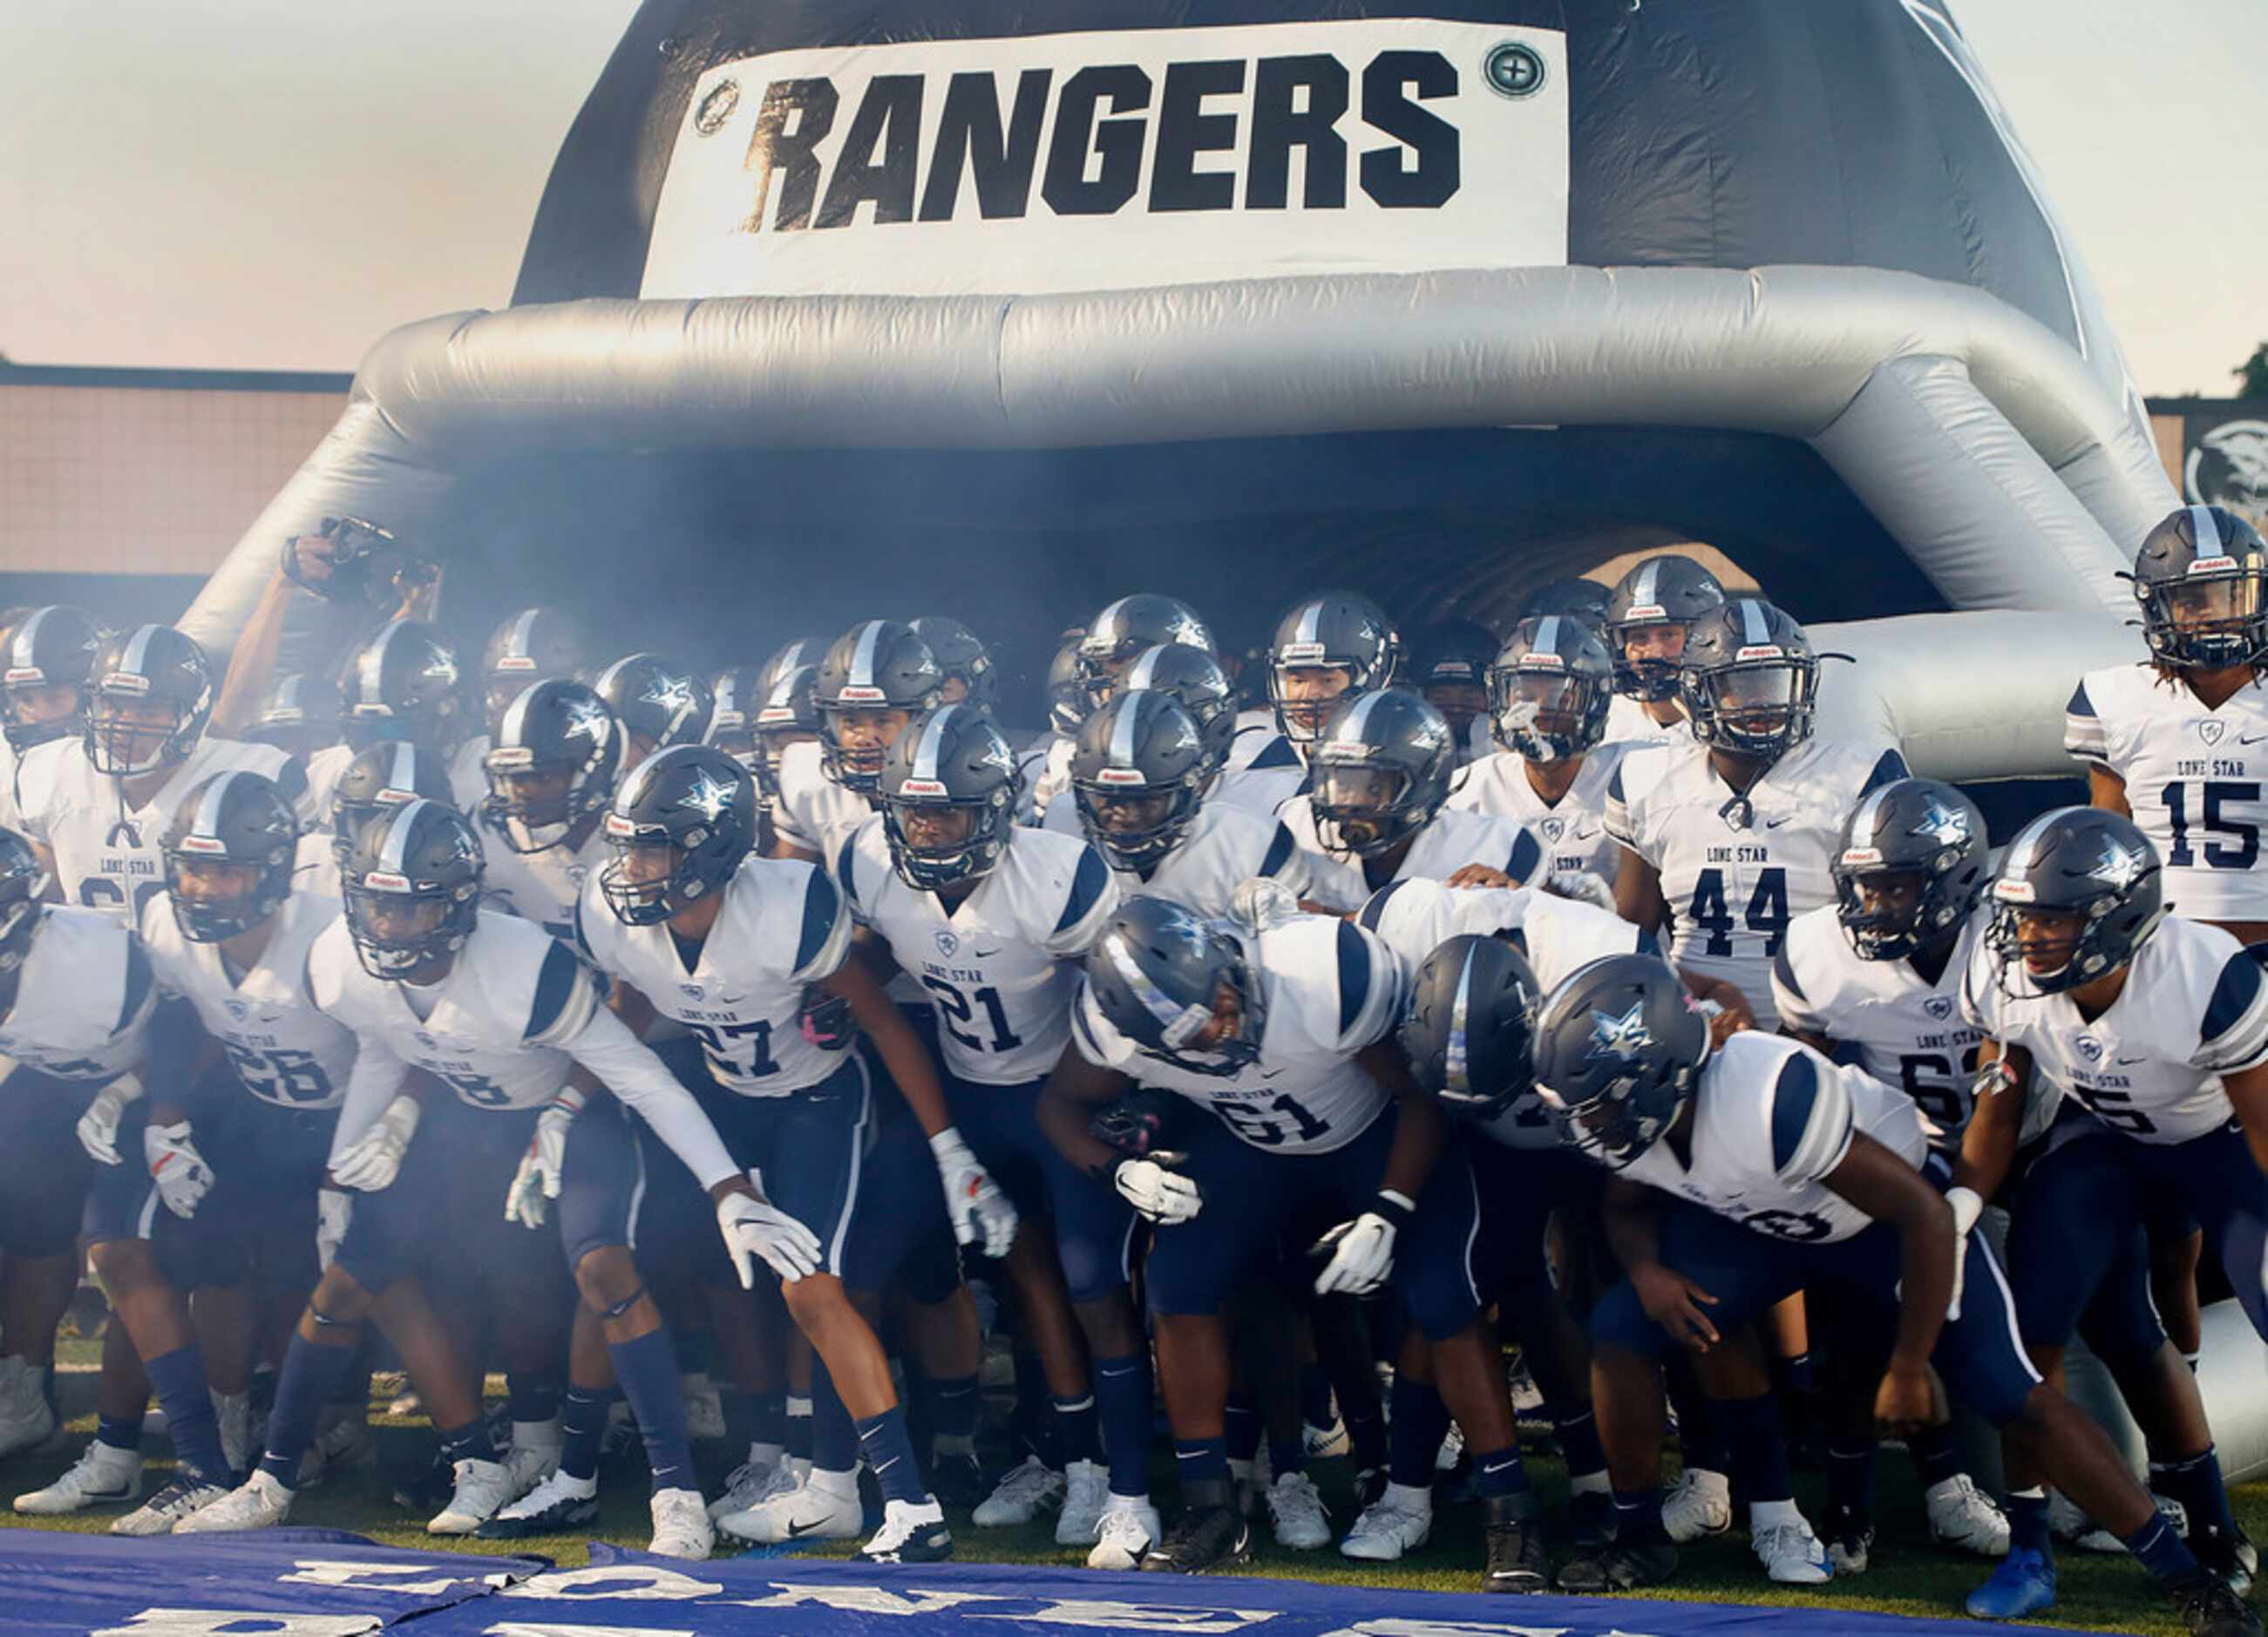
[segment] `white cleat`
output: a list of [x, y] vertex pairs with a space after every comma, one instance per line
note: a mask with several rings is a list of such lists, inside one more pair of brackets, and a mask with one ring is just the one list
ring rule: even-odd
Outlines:
[[580, 1479], [556, 1471], [535, 1488], [504, 1508], [475, 1531], [481, 1538], [508, 1539], [569, 1532], [595, 1523], [599, 1515], [598, 1486], [595, 1478]]
[[1035, 1456], [1027, 1456], [1023, 1462], [1001, 1478], [990, 1495], [972, 1511], [972, 1523], [980, 1528], [1012, 1527], [1030, 1523], [1041, 1511], [1057, 1509], [1064, 1504], [1066, 1490], [1065, 1474], [1048, 1467]]
[[1351, 1447], [1350, 1438], [1343, 1419], [1336, 1416], [1328, 1427], [1307, 1422], [1302, 1425], [1302, 1446], [1305, 1456], [1310, 1459], [1331, 1458], [1345, 1455]]
[[1392, 1562], [1424, 1545], [1429, 1538], [1432, 1517], [1428, 1493], [1390, 1484], [1383, 1495], [1364, 1509], [1340, 1544], [1341, 1554], [1355, 1560]]
[[430, 1535], [468, 1536], [518, 1496], [510, 1467], [504, 1462], [468, 1458], [454, 1463], [455, 1488], [450, 1502], [425, 1525]]
[[124, 1504], [135, 1501], [139, 1495], [142, 1458], [138, 1451], [128, 1451], [93, 1440], [85, 1448], [73, 1465], [51, 1484], [40, 1489], [18, 1495], [13, 1502], [16, 1512], [32, 1515], [65, 1515], [95, 1506]]
[[244, 1485], [176, 1522], [172, 1531], [175, 1535], [249, 1530], [276, 1526], [286, 1521], [296, 1493], [265, 1471], [256, 1468]]
[[862, 1560], [879, 1563], [925, 1563], [941, 1561], [953, 1556], [954, 1544], [939, 1506], [932, 1497], [918, 1502], [887, 1501], [882, 1525], [857, 1554]]
[[1726, 1474], [1697, 1468], [1686, 1470], [1664, 1494], [1661, 1505], [1661, 1519], [1665, 1531], [1674, 1544], [1682, 1545], [1727, 1532], [1732, 1525], [1732, 1508], [1729, 1479]]
[[862, 1530], [864, 1516], [854, 1478], [847, 1475], [846, 1493], [820, 1480], [822, 1475], [814, 1474], [814, 1478], [789, 1493], [774, 1498], [748, 1511], [726, 1515], [715, 1521], [718, 1530], [738, 1539], [762, 1544], [810, 1540], [844, 1540], [856, 1538]]
[[1825, 1584], [1833, 1575], [1825, 1549], [1805, 1520], [1799, 1516], [1751, 1530], [1752, 1547], [1773, 1582], [1793, 1585]]
[[111, 1523], [109, 1533], [123, 1537], [152, 1537], [173, 1533], [182, 1521], [228, 1498], [232, 1492], [223, 1485], [209, 1483], [191, 1472], [178, 1474], [144, 1504]]
[[699, 1491], [672, 1487], [652, 1494], [650, 1508], [653, 1528], [648, 1551], [656, 1555], [697, 1561], [708, 1559], [715, 1545], [715, 1530]]
[[2058, 1491], [2049, 1490], [2051, 1532], [2053, 1537], [2084, 1552], [2110, 1555], [2124, 1554], [2125, 1548], [2117, 1537], [2095, 1523], [2084, 1511]]
[[1162, 1537], [1162, 1520], [1155, 1507], [1145, 1502], [1123, 1501], [1116, 1497], [1106, 1507], [1099, 1523], [1097, 1542], [1087, 1556], [1086, 1566], [1093, 1569], [1129, 1571], [1139, 1569], [1145, 1553]]
[[1927, 1520], [1933, 1541], [1941, 1547], [1957, 1549], [1987, 1558], [2005, 1558], [2012, 1539], [2008, 1520], [1994, 1501], [1977, 1488], [1966, 1473], [1957, 1473], [1926, 1490], [1925, 1500]]
[[1328, 1515], [1314, 1480], [1303, 1472], [1288, 1472], [1278, 1476], [1263, 1497], [1276, 1542], [1289, 1550], [1314, 1550], [1330, 1544], [1333, 1537]]
[[723, 1493], [706, 1508], [712, 1521], [731, 1513], [747, 1511], [777, 1494], [785, 1493], [796, 1486], [784, 1463], [750, 1461], [745, 1462], [729, 1475]]
[[1064, 1474], [1065, 1491], [1054, 1533], [1057, 1545], [1067, 1547], [1091, 1546], [1098, 1543], [1101, 1515], [1108, 1501], [1108, 1471], [1101, 1464], [1090, 1461], [1068, 1462]]
[[55, 1435], [58, 1424], [55, 1412], [46, 1397], [44, 1373], [18, 1354], [0, 1358], [0, 1459], [38, 1448]]
[[227, 1394], [213, 1391], [210, 1395], [213, 1405], [223, 1456], [232, 1476], [247, 1471], [261, 1452], [253, 1442], [248, 1392]]

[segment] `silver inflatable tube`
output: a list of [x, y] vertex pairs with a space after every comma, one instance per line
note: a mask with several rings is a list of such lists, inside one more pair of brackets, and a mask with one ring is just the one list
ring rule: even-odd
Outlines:
[[[2225, 1478], [2231, 1483], [2251, 1481], [2268, 1472], [2268, 1346], [2254, 1331], [2238, 1303], [2232, 1300], [2214, 1303], [2203, 1309], [2198, 1386]], [[2108, 1371], [2076, 1340], [2066, 1354], [2066, 1387], [2073, 1400], [2103, 1424], [2139, 1478], [2146, 1476], [2147, 1452], [2142, 1434], [2126, 1412]]]

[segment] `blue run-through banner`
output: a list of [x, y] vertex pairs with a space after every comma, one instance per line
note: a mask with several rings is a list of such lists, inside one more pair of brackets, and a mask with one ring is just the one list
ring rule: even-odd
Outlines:
[[535, 1559], [399, 1552], [328, 1530], [283, 1530], [261, 1535], [136, 1541], [24, 1530], [0, 1532], [0, 1633], [73, 1633], [75, 1637], [357, 1637], [403, 1624], [411, 1637], [793, 1637], [853, 1632], [860, 1637], [1092, 1637], [1096, 1633], [1256, 1634], [1260, 1637], [1973, 1637], [2003, 1629], [1987, 1624], [1795, 1608], [1539, 1596], [1513, 1599], [1228, 1576], [1192, 1579], [983, 1564], [880, 1567], [851, 1562], [747, 1558], [691, 1564], [594, 1544], [591, 1567], [554, 1571]]

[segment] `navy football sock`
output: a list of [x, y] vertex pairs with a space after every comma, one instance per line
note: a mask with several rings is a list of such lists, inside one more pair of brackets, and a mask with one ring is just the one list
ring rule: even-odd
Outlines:
[[1942, 1426], [1924, 1428], [1909, 1441], [1909, 1449], [1918, 1472], [1926, 1488], [1958, 1475], [1962, 1467], [1954, 1427], [1949, 1422]]
[[2142, 1528], [2120, 1538], [2129, 1552], [2161, 1582], [2174, 1580], [2195, 1572], [2198, 1567], [2196, 1559], [2163, 1515], [2154, 1514]]
[[856, 1436], [886, 1500], [919, 1503], [930, 1499], [916, 1463], [903, 1412], [895, 1406], [880, 1415], [855, 1422]]
[[2200, 1528], [2216, 1530], [2223, 1539], [2234, 1538], [2237, 1527], [2232, 1514], [2216, 1449], [2210, 1443], [2205, 1452], [2183, 1461], [2150, 1464], [2151, 1489], [2181, 1504], [2187, 1511], [2192, 1538]]
[[1630, 1546], [1667, 1544], [1668, 1538], [1661, 1522], [1659, 1487], [1632, 1492], [1615, 1491], [1613, 1498], [1616, 1521], [1616, 1544]]
[[1433, 1483], [1437, 1457], [1451, 1419], [1434, 1384], [1414, 1380], [1398, 1373], [1391, 1387], [1388, 1473], [1390, 1481], [1405, 1487], [1425, 1489]]
[[855, 1471], [861, 1444], [859, 1434], [822, 1360], [814, 1360], [813, 1369], [812, 1459], [814, 1470], [834, 1472]]
[[[783, 1442], [787, 1459], [809, 1463], [813, 1457], [814, 1434], [814, 1399], [810, 1397], [799, 1397], [791, 1392], [784, 1398]], [[814, 1378], [818, 1368], [814, 1363]]]
[[1476, 1492], [1485, 1499], [1519, 1493], [1527, 1491], [1528, 1484], [1520, 1449], [1516, 1442], [1498, 1450], [1473, 1454], [1471, 1466]]
[[976, 1433], [981, 1405], [977, 1375], [968, 1375], [929, 1379], [925, 1384], [929, 1407], [928, 1416], [933, 1443], [943, 1445], [947, 1440], [971, 1441]]
[[587, 1390], [570, 1384], [562, 1404], [562, 1445], [559, 1470], [571, 1478], [594, 1480], [611, 1405], [618, 1395], [615, 1387]]
[[2052, 1560], [2052, 1539], [2049, 1520], [2049, 1504], [2043, 1490], [2036, 1486], [2029, 1491], [2012, 1492], [2007, 1498], [2006, 1511], [2010, 1523], [2012, 1550], [2029, 1550]]
[[685, 1404], [670, 1331], [664, 1325], [632, 1341], [607, 1344], [617, 1381], [638, 1425], [647, 1455], [653, 1491], [699, 1488], [690, 1454]]
[[302, 1458], [313, 1438], [320, 1412], [354, 1362], [353, 1348], [326, 1346], [311, 1342], [295, 1332], [287, 1348], [267, 1430], [267, 1448], [259, 1466], [288, 1487], [297, 1487]]
[[129, 1418], [99, 1416], [95, 1441], [107, 1446], [132, 1453], [139, 1453], [143, 1439], [143, 1418], [139, 1415]]
[[[1063, 1458], [1066, 1464], [1080, 1461], [1098, 1462], [1101, 1456], [1096, 1398], [1093, 1391], [1074, 1398], [1055, 1397], [1052, 1401]], [[1147, 1417], [1146, 1405], [1145, 1411], [1145, 1435]]]
[[497, 1456], [486, 1416], [476, 1416], [475, 1419], [462, 1427], [452, 1429], [438, 1429], [441, 1458], [453, 1468], [457, 1463], [467, 1460], [495, 1462]]
[[1864, 1522], [1871, 1521], [1874, 1488], [1874, 1447], [1868, 1442], [1854, 1449], [1841, 1448], [1830, 1443], [1826, 1452], [1826, 1472], [1830, 1502], [1847, 1517]]
[[512, 1375], [507, 1375], [508, 1418], [514, 1424], [548, 1423], [559, 1415], [563, 1384], [557, 1377], [549, 1375], [533, 1377]]
[[1103, 1444], [1109, 1465], [1110, 1493], [1129, 1497], [1146, 1495], [1148, 1489], [1148, 1452], [1152, 1405], [1149, 1357], [1144, 1352], [1123, 1357], [1094, 1360], [1093, 1378]]
[[1233, 1397], [1223, 1410], [1228, 1457], [1233, 1461], [1248, 1462], [1256, 1459], [1262, 1439], [1262, 1422], [1257, 1410], [1248, 1400]]
[[211, 1483], [226, 1483], [232, 1478], [222, 1449], [217, 1419], [200, 1351], [195, 1342], [144, 1361], [144, 1368], [166, 1418], [167, 1430], [180, 1463]]
[[1211, 1438], [1198, 1440], [1177, 1440], [1175, 1446], [1176, 1468], [1182, 1485], [1215, 1481], [1226, 1484], [1229, 1478], [1226, 1438]]
[[1716, 1401], [1712, 1406], [1731, 1465], [1730, 1473], [1743, 1499], [1750, 1505], [1793, 1499], [1792, 1476], [1784, 1427], [1777, 1399], [1769, 1395], [1754, 1398]]
[[1605, 1460], [1596, 1429], [1594, 1414], [1587, 1405], [1578, 1415], [1555, 1419], [1555, 1432], [1571, 1478], [1587, 1476], [1604, 1471]]

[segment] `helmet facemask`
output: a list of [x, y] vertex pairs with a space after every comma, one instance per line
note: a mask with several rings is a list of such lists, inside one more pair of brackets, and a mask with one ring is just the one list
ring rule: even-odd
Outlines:
[[2192, 566], [2188, 575], [2176, 581], [2137, 582], [2136, 590], [2143, 607], [2146, 635], [2154, 657], [2162, 664], [2182, 669], [2216, 670], [2254, 665], [2268, 655], [2268, 609], [2264, 609], [2263, 575], [2257, 567], [2232, 566], [2217, 571], [2206, 567], [2215, 560], [2206, 557]]
[[344, 881], [344, 915], [361, 963], [372, 977], [387, 981], [404, 981], [454, 955], [471, 933], [477, 914], [478, 884], [469, 883], [455, 888], [413, 888], [404, 877], [371, 873], [358, 879], [350, 876]]
[[1127, 1033], [1143, 1055], [1196, 1074], [1214, 1078], [1233, 1078], [1259, 1060], [1266, 1021], [1264, 991], [1241, 943], [1218, 930], [1213, 936], [1230, 944], [1234, 953], [1219, 966], [1211, 997], [1182, 1006], [1154, 984], [1121, 938], [1107, 933], [1096, 948], [1126, 992], [1141, 1008], [1145, 1020]]
[[1307, 747], [1321, 738], [1329, 719], [1346, 696], [1356, 689], [1356, 681], [1350, 667], [1329, 662], [1320, 656], [1292, 658], [1288, 648], [1272, 657], [1269, 669], [1270, 695], [1281, 732], [1297, 746]]
[[[1679, 697], [1679, 663], [1690, 629], [1684, 622], [1647, 616], [1618, 623], [1609, 627], [1608, 640], [1616, 667], [1616, 690], [1643, 702], [1662, 703]], [[1660, 609], [1636, 609], [1634, 615], [1659, 616]]]
[[615, 914], [627, 925], [650, 925], [666, 921], [707, 892], [707, 885], [697, 879], [688, 851], [676, 844], [661, 828], [642, 830], [633, 822], [610, 812], [605, 825], [609, 859], [600, 871], [600, 888]]
[[1333, 761], [1314, 770], [1314, 786], [1311, 802], [1318, 835], [1325, 849], [1336, 856], [1370, 859], [1410, 839], [1433, 815], [1411, 805], [1412, 778], [1407, 770], [1386, 762]]
[[221, 843], [193, 834], [166, 852], [168, 891], [175, 920], [184, 937], [195, 942], [221, 943], [268, 920], [289, 896], [295, 850], [280, 844], [264, 859], [231, 859]]
[[1498, 737], [1519, 756], [1530, 762], [1547, 763], [1584, 755], [1602, 739], [1610, 692], [1599, 678], [1575, 675], [1559, 667], [1557, 655], [1530, 656], [1530, 660], [1549, 658], [1552, 666], [1528, 663], [1491, 671], [1491, 712]]
[[909, 709], [882, 704], [835, 704], [823, 708], [820, 712], [823, 771], [832, 781], [854, 793], [872, 796], [878, 793], [887, 753], [917, 713]]
[[1094, 779], [1076, 779], [1073, 785], [1079, 818], [1088, 838], [1117, 868], [1139, 873], [1153, 868], [1179, 845], [1197, 817], [1200, 805], [1198, 786], [1184, 780], [1163, 786], [1149, 786], [1136, 770], [1105, 766]]
[[611, 793], [593, 787], [585, 765], [564, 762], [536, 763], [532, 751], [521, 747], [500, 747], [489, 752], [484, 763], [490, 794], [482, 802], [482, 816], [501, 833], [513, 852], [527, 856], [562, 845], [577, 823], [604, 807]]
[[1815, 700], [1816, 663], [1812, 660], [1786, 657], [1775, 648], [1771, 660], [1705, 670], [1686, 669], [1680, 674], [1683, 696], [1697, 739], [1718, 749], [1770, 763], [1810, 736]]
[[0, 699], [4, 704], [4, 735], [10, 747], [18, 756], [39, 745], [84, 734], [85, 720], [85, 689], [76, 683], [48, 682], [35, 671], [30, 679], [18, 678], [11, 672]]
[[955, 800], [942, 794], [942, 785], [934, 795], [904, 789], [882, 798], [886, 836], [899, 875], [917, 889], [932, 891], [979, 879], [990, 871], [1005, 851], [1013, 820], [1013, 787], [997, 788], [978, 800]]

